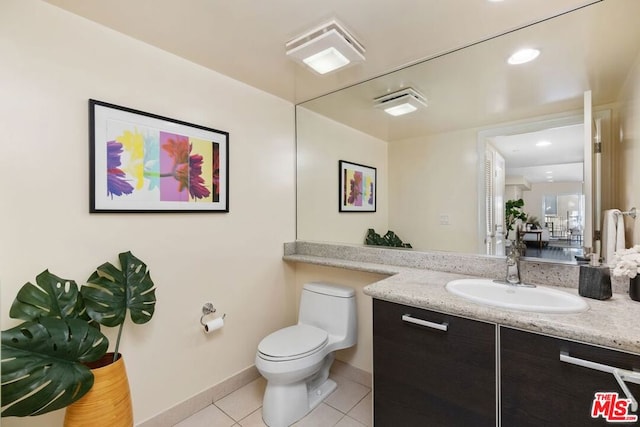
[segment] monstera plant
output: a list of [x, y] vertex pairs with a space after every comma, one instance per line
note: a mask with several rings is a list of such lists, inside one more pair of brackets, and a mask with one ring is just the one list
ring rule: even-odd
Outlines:
[[121, 270], [109, 263], [101, 264], [79, 290], [75, 281], [61, 278], [46, 270], [36, 277], [36, 285], [27, 282], [19, 291], [12, 305], [9, 316], [26, 322], [1, 333], [1, 383], [2, 417], [39, 415], [65, 407], [83, 397], [93, 387], [94, 377], [87, 364], [102, 358], [108, 350], [109, 341], [99, 330], [100, 324], [109, 327], [119, 326], [113, 360], [117, 359], [121, 335], [127, 310], [135, 324], [147, 323], [152, 318], [155, 307], [155, 289], [146, 265], [129, 252], [119, 254]]

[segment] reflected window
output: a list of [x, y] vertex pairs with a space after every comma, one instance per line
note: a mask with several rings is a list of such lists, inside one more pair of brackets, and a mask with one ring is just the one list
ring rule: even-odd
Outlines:
[[558, 195], [555, 194], [551, 195], [545, 195], [544, 198], [544, 209], [545, 215], [552, 216], [556, 216], [557, 214], [557, 196]]

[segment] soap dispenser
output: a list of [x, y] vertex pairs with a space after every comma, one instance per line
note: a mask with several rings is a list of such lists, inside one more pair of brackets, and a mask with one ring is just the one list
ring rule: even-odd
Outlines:
[[596, 253], [592, 253], [585, 256], [591, 259], [589, 265], [581, 265], [579, 272], [579, 295], [584, 297], [601, 300], [605, 300], [612, 297], [612, 291], [610, 273], [609, 267], [600, 265], [599, 260], [599, 255]]

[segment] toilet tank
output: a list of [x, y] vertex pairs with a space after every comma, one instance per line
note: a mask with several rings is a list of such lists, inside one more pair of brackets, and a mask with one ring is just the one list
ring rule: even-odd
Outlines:
[[329, 341], [328, 346], [333, 347], [331, 350], [349, 347], [356, 344], [357, 338], [357, 320], [355, 292], [352, 288], [340, 285], [318, 282], [304, 284], [300, 302], [298, 323], [315, 326], [324, 330], [329, 334]]

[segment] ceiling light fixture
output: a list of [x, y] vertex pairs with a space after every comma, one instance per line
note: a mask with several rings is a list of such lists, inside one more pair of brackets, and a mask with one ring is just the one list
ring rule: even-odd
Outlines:
[[336, 20], [332, 20], [286, 43], [286, 55], [299, 62], [306, 65], [319, 74], [325, 74], [351, 64], [364, 61], [364, 47], [341, 25]]
[[394, 116], [398, 116], [410, 113], [422, 108], [427, 107], [427, 101], [425, 97], [413, 88], [407, 88], [374, 99], [374, 107], [382, 109], [388, 114]]
[[526, 63], [531, 61], [535, 59], [539, 56], [540, 52], [538, 49], [527, 48], [518, 50], [509, 57], [507, 62], [512, 65], [517, 65]]
[[544, 141], [540, 141], [535, 144], [538, 147], [544, 147], [552, 145], [552, 143], [548, 141], [542, 140]]

